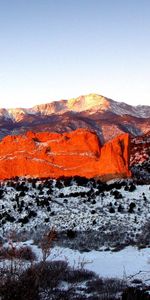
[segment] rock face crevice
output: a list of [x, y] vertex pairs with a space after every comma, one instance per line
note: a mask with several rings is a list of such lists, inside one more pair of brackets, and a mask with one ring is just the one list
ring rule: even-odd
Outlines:
[[12, 178], [17, 176], [44, 177], [58, 178], [61, 176], [83, 176], [89, 178], [97, 177], [100, 178], [129, 177], [131, 174], [129, 170], [129, 134], [124, 134], [117, 137], [103, 146], [102, 147], [96, 133], [83, 129], [79, 129], [69, 133], [59, 134], [55, 133], [43, 132], [38, 133], [28, 132], [24, 135], [18, 136], [6, 136], [0, 143], [0, 180]]

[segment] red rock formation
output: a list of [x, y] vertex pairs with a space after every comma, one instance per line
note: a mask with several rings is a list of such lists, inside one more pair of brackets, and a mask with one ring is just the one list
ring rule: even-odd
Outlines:
[[131, 172], [129, 170], [129, 141], [129, 135], [127, 134], [123, 134], [119, 136], [110, 141], [105, 144], [104, 145], [101, 150], [101, 155], [99, 165], [100, 175], [101, 179], [103, 177], [105, 180], [117, 177], [122, 177], [122, 178], [131, 176]]
[[127, 177], [131, 175], [128, 168], [129, 158], [128, 150], [129, 148], [129, 138], [128, 134], [124, 134], [116, 138], [102, 147], [96, 134], [79, 128], [78, 130], [62, 134], [43, 132], [37, 133], [29, 132], [25, 135], [19, 136], [6, 136], [0, 143], [0, 179], [5, 179], [17, 176], [44, 177], [48, 177], [57, 178], [61, 176], [84, 176], [88, 178], [95, 177], [104, 177], [108, 178], [119, 177]]

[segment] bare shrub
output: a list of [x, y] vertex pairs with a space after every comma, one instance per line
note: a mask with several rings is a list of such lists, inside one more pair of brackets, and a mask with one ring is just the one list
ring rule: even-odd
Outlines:
[[115, 299], [115, 297], [118, 293], [123, 291], [125, 287], [126, 286], [124, 281], [118, 279], [108, 278], [107, 279], [101, 278], [97, 278], [87, 283], [87, 292], [91, 293], [96, 293], [99, 295], [99, 299]]
[[52, 244], [54, 240], [55, 240], [57, 235], [56, 236], [56, 232], [53, 227], [50, 231], [49, 229], [49, 232], [45, 233], [41, 239], [40, 243], [40, 247], [42, 251], [42, 261], [45, 262], [50, 254], [51, 252]]
[[33, 252], [31, 247], [27, 246], [22, 246], [18, 248], [14, 246], [12, 247], [1, 247], [0, 250], [0, 259], [6, 259], [10, 260], [15, 259], [19, 259], [23, 260], [32, 261], [36, 260], [36, 256], [34, 252]]
[[65, 275], [64, 280], [68, 281], [66, 282], [75, 283], [89, 280], [95, 277], [95, 273], [94, 272], [82, 269], [72, 269], [71, 267], [69, 271], [68, 269], [68, 271]]
[[[122, 292], [125, 287], [124, 283], [120, 280], [116, 279], [105, 279], [99, 278], [94, 272], [83, 269], [88, 262], [84, 260], [79, 262], [78, 268], [69, 267], [67, 261], [48, 261], [47, 259], [50, 254], [52, 243], [56, 238], [56, 233], [53, 229], [45, 234], [41, 240], [40, 244], [42, 252], [42, 258], [41, 262], [35, 262], [35, 256], [30, 247], [17, 247], [15, 243], [9, 240], [9, 247], [5, 248], [1, 247], [1, 256], [4, 262], [10, 258], [9, 263], [3, 266], [0, 270], [0, 300], [67, 300], [71, 299], [74, 300], [108, 300], [115, 299], [118, 292]], [[63, 283], [65, 284], [65, 288], [63, 290]], [[29, 260], [31, 263], [27, 263]]]
[[122, 300], [148, 300], [150, 299], [149, 294], [149, 292], [143, 289], [143, 290], [132, 287], [127, 288], [123, 293], [122, 296]]
[[141, 232], [138, 237], [137, 242], [138, 247], [141, 248], [141, 247], [145, 247], [145, 245], [150, 245], [150, 220], [148, 220], [143, 224]]

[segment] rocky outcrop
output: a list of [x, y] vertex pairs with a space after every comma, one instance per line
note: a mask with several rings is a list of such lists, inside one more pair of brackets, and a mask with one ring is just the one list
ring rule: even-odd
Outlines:
[[111, 142], [107, 143], [102, 147], [96, 134], [87, 130], [80, 129], [68, 133], [60, 134], [47, 132], [39, 133], [28, 132], [27, 134], [20, 136], [6, 136], [0, 143], [0, 180], [5, 179], [12, 178], [16, 176], [47, 177], [57, 178], [61, 176], [84, 176], [88, 178], [97, 177], [105, 178], [124, 177], [130, 176], [129, 165], [129, 138], [128, 134], [124, 134], [112, 140]]
[[103, 177], [105, 181], [106, 180], [117, 177], [123, 177], [121, 178], [129, 177], [131, 176], [131, 172], [129, 170], [129, 163], [130, 155], [129, 151], [130, 149], [129, 145], [130, 143], [130, 138], [128, 134], [122, 134], [110, 141], [105, 144], [104, 145], [101, 150], [101, 154], [99, 164], [100, 176], [102, 180]]

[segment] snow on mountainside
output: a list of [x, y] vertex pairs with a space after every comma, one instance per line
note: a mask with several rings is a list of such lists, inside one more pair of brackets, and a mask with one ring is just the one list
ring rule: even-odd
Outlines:
[[15, 122], [19, 122], [23, 119], [26, 114], [29, 114], [29, 110], [21, 108], [17, 108], [15, 109], [8, 109], [7, 112], [8, 110], [8, 115], [11, 120]]
[[96, 111], [105, 111], [110, 108], [109, 107], [110, 105], [108, 99], [102, 96], [94, 94], [88, 94], [90, 95], [82, 96], [81, 96], [77, 98], [73, 98], [69, 100], [68, 99], [67, 105], [68, 109], [76, 112], [87, 111], [87, 110]]
[[58, 113], [63, 113], [67, 111], [68, 110], [67, 107], [67, 100], [61, 100], [59, 101], [55, 101], [50, 103], [44, 104], [39, 105], [35, 106], [31, 109], [29, 110], [31, 111], [38, 114], [48, 115]]

